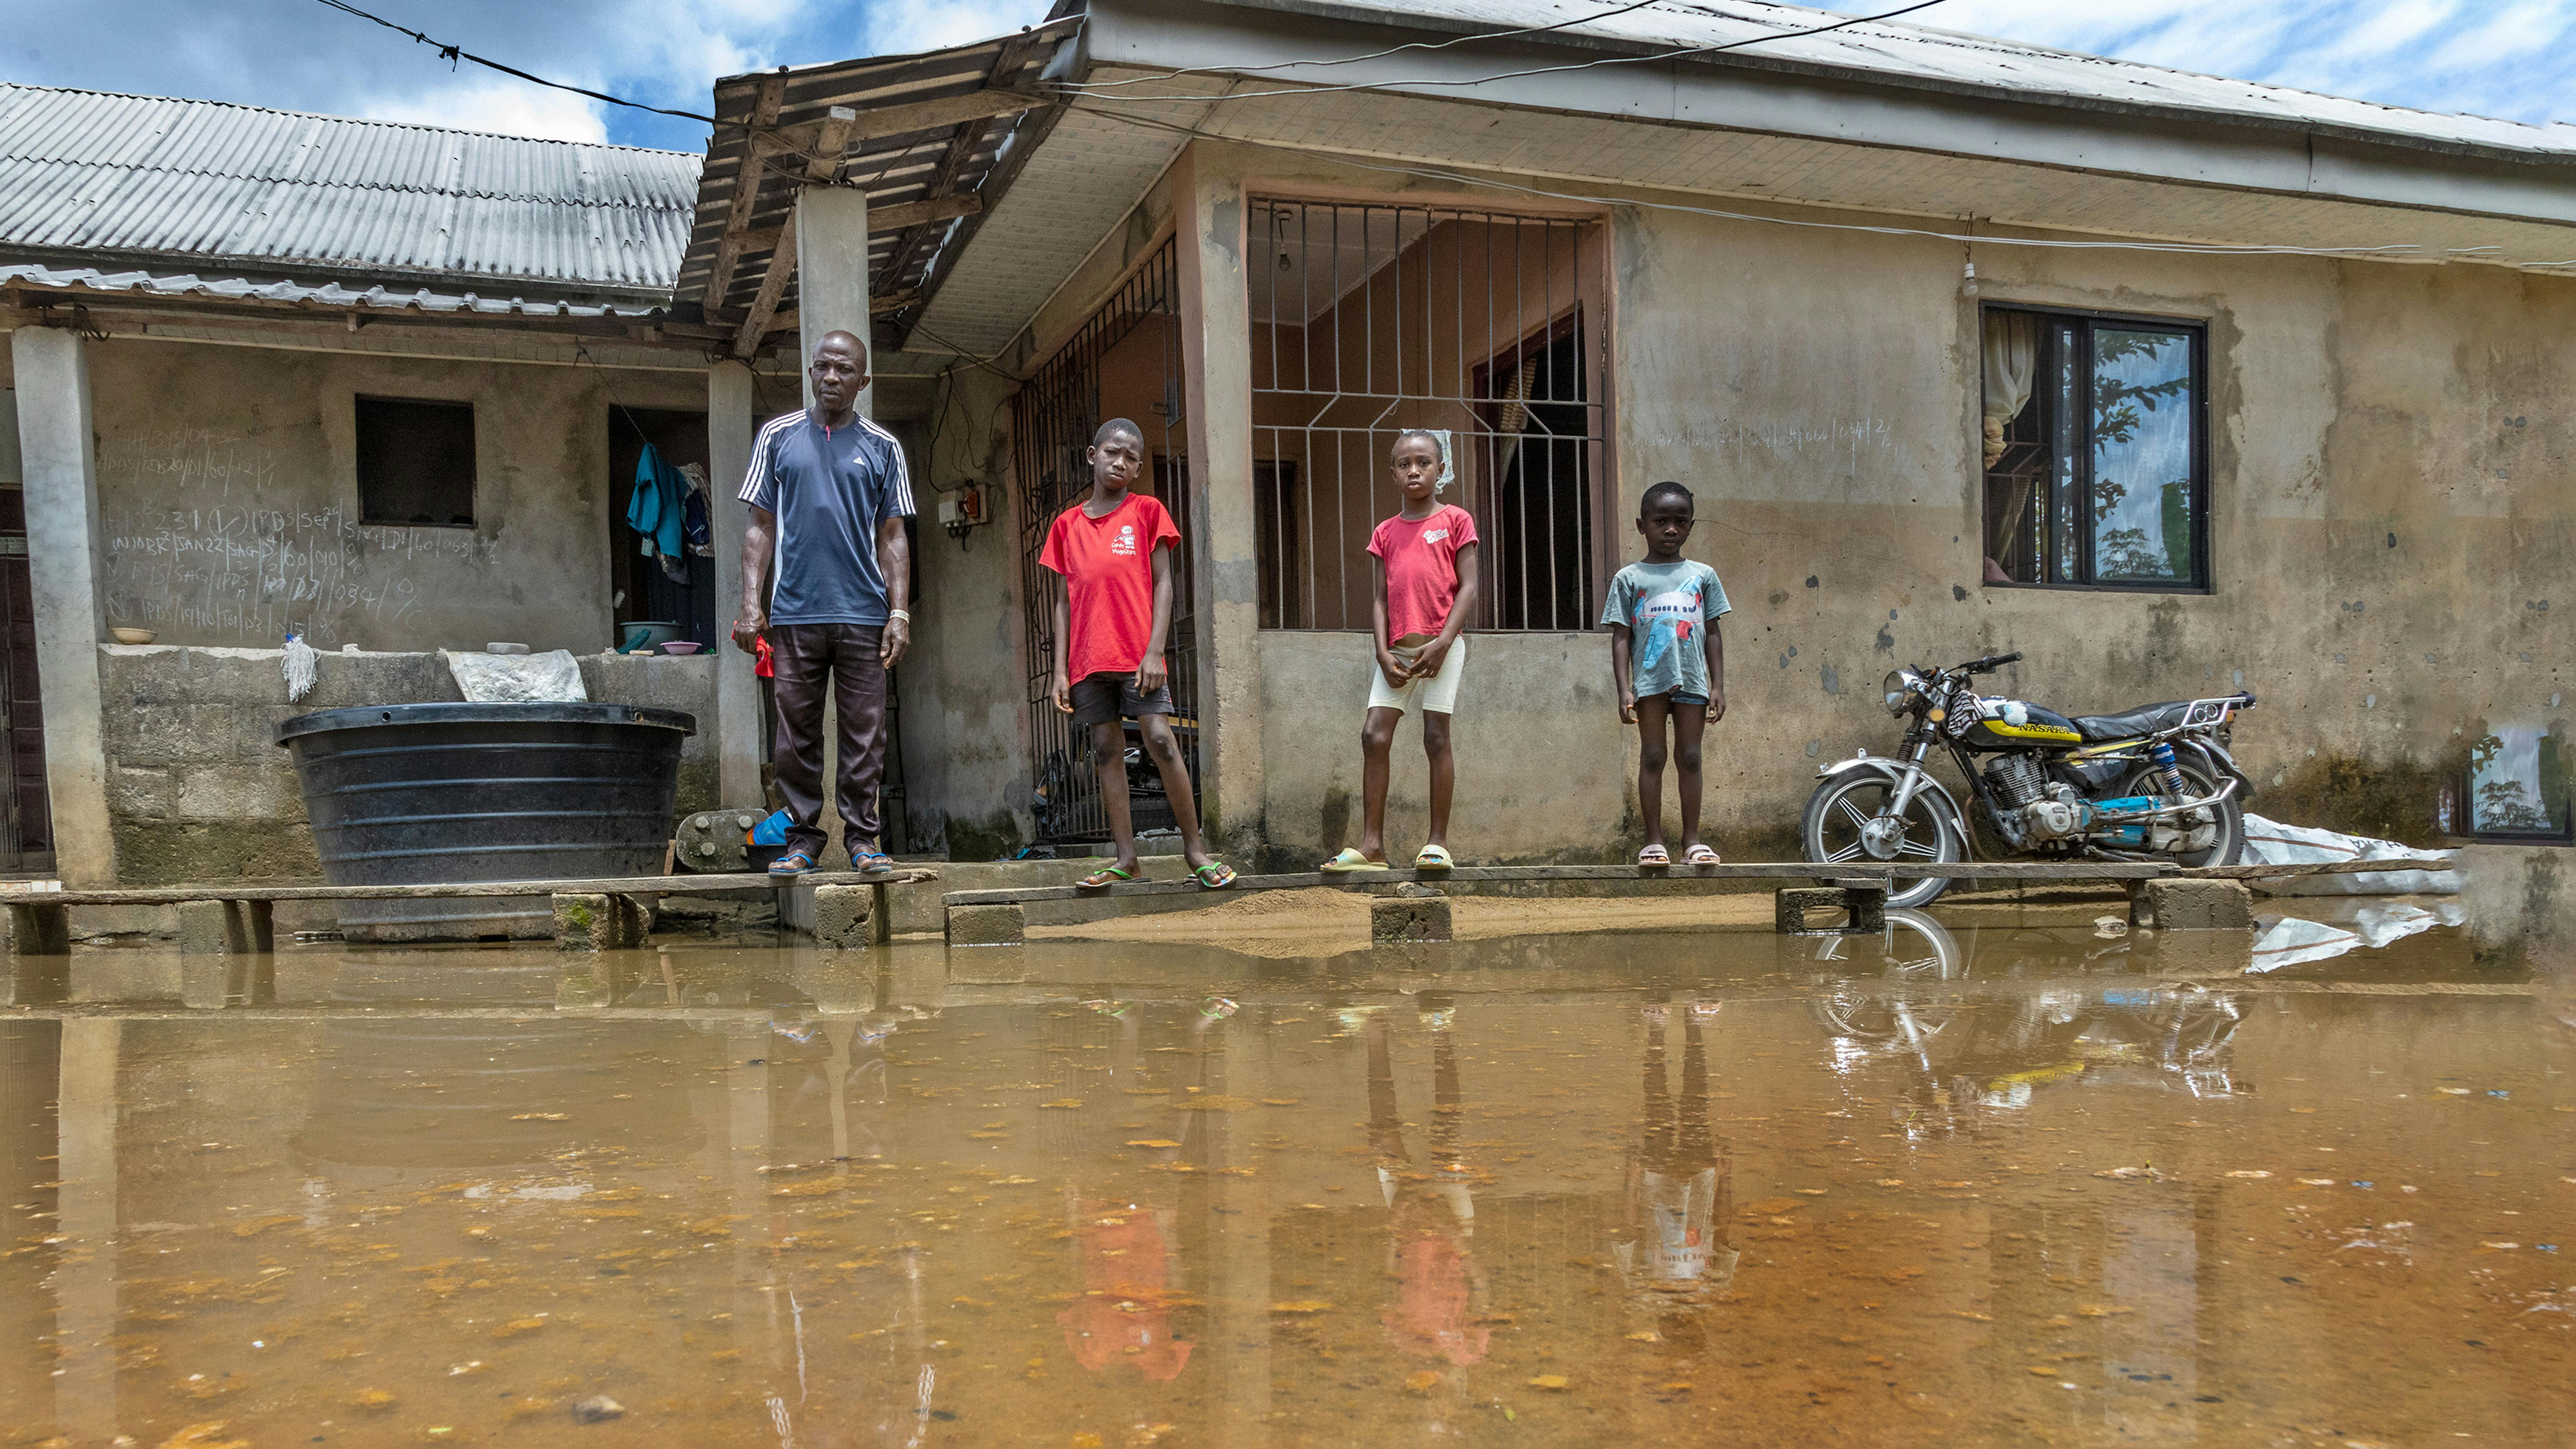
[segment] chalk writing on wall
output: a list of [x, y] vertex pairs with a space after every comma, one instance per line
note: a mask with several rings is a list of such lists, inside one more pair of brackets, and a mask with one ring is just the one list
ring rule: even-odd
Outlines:
[[100, 458], [107, 614], [113, 624], [156, 628], [196, 641], [216, 638], [271, 646], [293, 631], [326, 646], [348, 641], [355, 627], [397, 625], [421, 603], [421, 586], [408, 566], [416, 562], [490, 563], [495, 543], [470, 530], [370, 525], [339, 504], [316, 507], [295, 499], [271, 450], [240, 437], [203, 429], [141, 429], [110, 436]]
[[1746, 462], [1761, 454], [1796, 457], [1845, 455], [1856, 462], [1862, 450], [1889, 447], [1894, 440], [1894, 426], [1888, 418], [1864, 417], [1813, 422], [1746, 421], [1725, 417], [1690, 423], [1655, 440], [1660, 445], [1724, 452], [1730, 462]]

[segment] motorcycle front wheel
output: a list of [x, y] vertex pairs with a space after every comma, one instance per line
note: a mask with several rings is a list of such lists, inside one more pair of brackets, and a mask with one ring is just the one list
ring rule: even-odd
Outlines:
[[[1960, 828], [1936, 791], [1920, 788], [1901, 815], [1891, 813], [1897, 786], [1883, 775], [1853, 772], [1826, 779], [1812, 794], [1802, 818], [1801, 837], [1806, 860], [1819, 864], [1920, 863], [1956, 863], [1965, 857]], [[1887, 905], [1898, 908], [1918, 908], [1936, 900], [1951, 883], [1945, 877], [1893, 882]]]

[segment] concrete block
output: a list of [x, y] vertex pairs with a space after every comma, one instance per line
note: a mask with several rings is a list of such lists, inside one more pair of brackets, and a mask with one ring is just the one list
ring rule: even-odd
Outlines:
[[1016, 903], [954, 906], [946, 908], [947, 941], [952, 947], [973, 946], [1019, 946], [1025, 944], [1025, 916], [1023, 907]]
[[551, 897], [557, 947], [564, 952], [592, 952], [634, 949], [642, 944], [648, 925], [643, 911], [633, 897], [623, 895], [571, 893]]
[[[1781, 888], [1775, 896], [1775, 931], [1788, 935], [1827, 934], [1871, 934], [1883, 930], [1886, 886], [1875, 880], [1840, 881], [1830, 886]], [[1845, 918], [1836, 926], [1820, 927], [1809, 924], [1809, 912], [1825, 912]]]
[[2186, 879], [2145, 881], [2132, 897], [2131, 924], [2141, 930], [2247, 930], [2253, 926], [2252, 893], [2243, 882], [2231, 880]]
[[282, 778], [273, 770], [235, 764], [192, 766], [179, 773], [174, 813], [185, 819], [270, 821], [291, 810], [300, 814], [300, 797], [291, 774]]
[[1448, 941], [1452, 939], [1451, 902], [1443, 896], [1426, 897], [1387, 897], [1373, 900], [1370, 913], [1372, 941], [1380, 944]]
[[[939, 879], [887, 885], [888, 934], [937, 934], [946, 930], [945, 892], [1068, 886], [1098, 867], [1084, 858], [1057, 860], [926, 862]], [[1155, 881], [1187, 879], [1186, 859], [1178, 855], [1139, 857], [1142, 876]]]
[[121, 817], [159, 820], [171, 815], [177, 796], [177, 787], [173, 772], [163, 766], [143, 765], [139, 766], [121, 766], [109, 772], [106, 779], [107, 797], [111, 810]]
[[188, 1008], [209, 1009], [272, 1004], [275, 998], [272, 914], [266, 902], [201, 901], [181, 903], [176, 909], [180, 951], [181, 1001]]
[[814, 911], [812, 934], [818, 946], [836, 949], [864, 948], [876, 943], [884, 917], [876, 901], [884, 886], [864, 885], [818, 886], [812, 892]]
[[231, 903], [219, 900], [182, 902], [176, 909], [178, 945], [182, 955], [224, 956], [248, 953], [252, 947], [241, 931], [238, 914]]

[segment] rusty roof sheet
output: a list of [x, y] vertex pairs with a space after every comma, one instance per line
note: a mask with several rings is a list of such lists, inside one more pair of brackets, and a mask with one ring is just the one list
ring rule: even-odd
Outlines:
[[0, 264], [0, 291], [17, 291], [22, 301], [51, 300], [34, 295], [60, 293], [62, 302], [77, 303], [92, 294], [119, 295], [135, 299], [180, 300], [194, 299], [448, 316], [643, 319], [658, 317], [660, 307], [643, 303], [487, 296], [476, 293], [383, 287], [347, 288], [335, 281], [323, 285], [141, 270], [110, 272], [94, 268], [52, 268], [36, 264]]
[[666, 298], [678, 272], [698, 188], [699, 159], [689, 154], [524, 138], [270, 110], [230, 104], [0, 83], [0, 250], [55, 262], [179, 260], [201, 272], [226, 263], [260, 274], [337, 275], [355, 280], [440, 278], [451, 293], [459, 280], [484, 278], [557, 290]]
[[[714, 85], [715, 127], [700, 183], [694, 229], [679, 271], [675, 302], [704, 305], [709, 320], [731, 323], [745, 315], [773, 259], [775, 230], [786, 220], [805, 178], [806, 158], [793, 152], [753, 158], [753, 138], [815, 127], [834, 106], [869, 113], [900, 105], [971, 97], [981, 90], [1037, 91], [1039, 76], [1080, 26], [1080, 15], [1068, 13], [1021, 32], [935, 52], [878, 57], [724, 78]], [[835, 168], [834, 180], [866, 187], [871, 211], [944, 197], [970, 197], [988, 210], [1052, 123], [1059, 108], [1049, 105], [1011, 114], [868, 139]], [[898, 340], [981, 218], [972, 214], [873, 234], [870, 247], [871, 292], [881, 297], [915, 292], [922, 299], [877, 319]], [[742, 251], [720, 295], [708, 295], [719, 247], [732, 214], [738, 178], [747, 164], [764, 167], [746, 229], [765, 239]], [[777, 91], [778, 114], [766, 127], [758, 119], [764, 88]], [[781, 312], [797, 307], [792, 282], [780, 301]]]

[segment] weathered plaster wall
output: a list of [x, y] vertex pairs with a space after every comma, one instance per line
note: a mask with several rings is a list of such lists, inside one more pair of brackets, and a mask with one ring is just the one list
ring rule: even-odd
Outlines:
[[[302, 702], [286, 703], [280, 650], [184, 647], [156, 643], [150, 646], [101, 645], [101, 667], [109, 708], [103, 733], [109, 807], [122, 885], [146, 885], [233, 879], [319, 879], [321, 872], [290, 757], [274, 743], [274, 727], [286, 718], [318, 710], [384, 704], [453, 701], [460, 697], [441, 657], [434, 653], [330, 653], [321, 658], [316, 688]], [[683, 813], [717, 804], [711, 659], [589, 655], [579, 659], [586, 690], [593, 700], [682, 710], [697, 717], [701, 730], [684, 743], [676, 811]]]
[[[295, 629], [326, 650], [351, 642], [367, 649], [479, 648], [486, 640], [524, 641], [539, 649], [597, 650], [609, 642], [607, 434], [611, 404], [703, 410], [706, 385], [693, 373], [350, 355], [117, 338], [89, 347], [98, 446], [103, 570], [109, 624], [156, 629], [161, 643], [272, 646]], [[473, 402], [476, 431], [475, 527], [468, 529], [364, 526], [356, 485], [354, 400], [359, 394]]]
[[[1462, 861], [1603, 861], [1620, 848], [1607, 827], [1615, 823], [1629, 765], [1609, 742], [1618, 728], [1605, 636], [1582, 633], [1472, 634], [1452, 732], [1458, 771], [1449, 843]], [[1273, 744], [1264, 761], [1263, 868], [1306, 869], [1359, 838], [1362, 821], [1360, 734], [1373, 666], [1364, 633], [1266, 630], [1261, 636], [1263, 733]], [[1400, 724], [1392, 757], [1388, 834], [1389, 851], [1408, 860], [1423, 841], [1427, 822], [1427, 767], [1415, 715]]]
[[[914, 558], [917, 585], [912, 656], [898, 669], [910, 837], [916, 849], [964, 860], [983, 860], [1007, 853], [1031, 837], [1024, 632], [1020, 607], [1019, 502], [1012, 485], [1010, 383], [980, 369], [961, 368], [929, 389], [920, 417], [905, 421], [920, 517]], [[939, 506], [971, 481], [992, 521], [953, 539], [938, 522]]]
[[[1965, 289], [1960, 247], [1622, 211], [1618, 214], [1621, 533], [1646, 483], [1679, 477], [1699, 491], [1701, 526], [1690, 552], [1717, 565], [1738, 608], [1727, 622], [1732, 709], [1711, 750], [1716, 821], [1733, 840], [1761, 839], [1792, 818], [1807, 760], [1892, 743], [1874, 683], [1889, 667], [2019, 648], [2028, 656], [1999, 686], [2080, 714], [2245, 685], [2263, 700], [2237, 727], [2238, 751], [2266, 791], [2255, 807], [2295, 819], [2418, 837], [2432, 833], [2435, 788], [2487, 727], [2554, 722], [2576, 653], [2576, 633], [2549, 601], [2576, 562], [2569, 364], [2576, 361], [2576, 285], [2493, 269], [1978, 248], [1976, 294]], [[2213, 591], [2203, 596], [1984, 587], [1976, 531], [1977, 298], [2203, 319], [2210, 336]]]
[[[1708, 741], [1709, 817], [1721, 848], [1739, 859], [1788, 852], [1815, 762], [1895, 744], [1875, 683], [1889, 668], [2019, 648], [2029, 657], [1994, 686], [2081, 714], [2247, 686], [2263, 700], [2236, 728], [2237, 748], [2262, 789], [2255, 808], [2284, 818], [2421, 839], [2436, 835], [2435, 799], [2487, 729], [2562, 727], [2576, 641], [2558, 581], [2575, 569], [2576, 284], [2490, 268], [1977, 247], [1974, 291], [1956, 243], [1720, 220], [1621, 206], [1612, 215], [1615, 505], [1601, 522], [1623, 561], [1640, 555], [1630, 520], [1647, 484], [1676, 477], [1698, 492], [1701, 523], [1688, 551], [1720, 569], [1737, 609], [1726, 622], [1731, 709]], [[1995, 588], [1981, 583], [1978, 298], [2197, 319], [2209, 330], [2213, 590], [2205, 596]], [[1585, 636], [1555, 671], [1556, 636], [1484, 636], [1460, 714], [1459, 848], [1468, 858], [1577, 858], [1633, 849], [1635, 736], [1601, 705], [1607, 640]], [[1357, 788], [1356, 697], [1338, 662], [1359, 640], [1259, 631], [1260, 707], [1245, 735], [1268, 742], [1236, 783], [1258, 810], [1258, 834], [1292, 859], [1358, 822], [1332, 802]], [[1437, 195], [1319, 162], [1196, 146], [1190, 165], [1257, 193]], [[1472, 761], [1488, 750], [1548, 783], [1507, 813], [1481, 819]], [[1418, 839], [1419, 750], [1409, 730], [1396, 752], [1395, 843]]]

